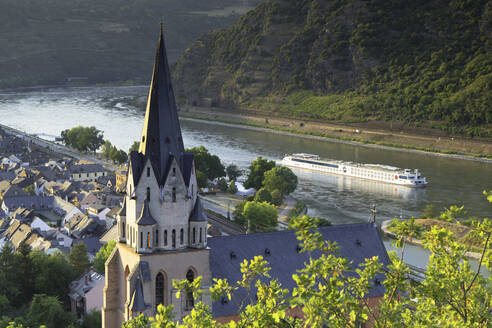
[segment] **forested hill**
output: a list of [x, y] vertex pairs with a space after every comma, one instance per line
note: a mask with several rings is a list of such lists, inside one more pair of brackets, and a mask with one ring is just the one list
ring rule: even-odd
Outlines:
[[177, 63], [175, 81], [179, 98], [187, 103], [227, 107], [233, 105], [271, 110], [296, 117], [350, 121], [361, 121], [375, 119], [401, 119], [413, 125], [431, 126], [474, 135], [492, 134], [492, 1], [480, 0], [355, 0], [351, 1], [323, 0], [270, 0], [261, 4], [229, 28], [208, 33], [192, 43]]
[[153, 58], [159, 31], [159, 22], [163, 20], [170, 60], [174, 61], [194, 39], [211, 30], [231, 25], [242, 15], [263, 0], [60, 0], [0, 0], [0, 88], [11, 88], [23, 86], [64, 83], [68, 81], [92, 84], [99, 83], [131, 80], [138, 83], [148, 83], [152, 70]]

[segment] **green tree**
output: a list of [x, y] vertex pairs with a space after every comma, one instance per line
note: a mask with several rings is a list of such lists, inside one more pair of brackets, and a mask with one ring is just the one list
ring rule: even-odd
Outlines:
[[246, 222], [243, 215], [244, 207], [247, 201], [242, 201], [238, 203], [237, 203], [233, 211], [232, 210], [232, 215], [235, 222], [240, 225], [245, 227], [246, 226]]
[[421, 215], [421, 218], [426, 219], [430, 219], [435, 218], [440, 214], [434, 204], [427, 204], [424, 209], [424, 210]]
[[235, 180], [232, 180], [229, 184], [227, 190], [230, 194], [236, 194], [238, 191], [238, 189], [236, 185]]
[[266, 202], [272, 204], [273, 204], [273, 201], [271, 193], [266, 189], [264, 188], [260, 188], [257, 192], [254, 198], [254, 201], [261, 202]]
[[197, 170], [201, 171], [206, 175], [209, 180], [213, 180], [216, 178], [225, 176], [225, 169], [220, 160], [218, 156], [210, 154], [206, 148], [202, 146], [196, 147], [186, 150], [193, 152], [194, 156], [194, 162]]
[[126, 152], [120, 149], [113, 153], [112, 152], [111, 159], [115, 162], [116, 162], [120, 164], [124, 163], [128, 161], [128, 156]]
[[132, 151], [136, 151], [138, 152], [140, 144], [140, 142], [139, 141], [135, 141], [131, 146], [129, 149], [128, 154], [132, 152]]
[[60, 253], [55, 253], [50, 256], [38, 251], [32, 251], [31, 256], [36, 272], [34, 284], [35, 286], [36, 293], [41, 294], [45, 294], [49, 296], [56, 296], [61, 301], [66, 304], [69, 304], [68, 296], [70, 283], [76, 278], [75, 273], [73, 268], [64, 255]]
[[[31, 298], [33, 294], [34, 290], [34, 286], [35, 270], [34, 266], [33, 261], [30, 255], [31, 251], [30, 246], [23, 241], [19, 246], [15, 253], [15, 257], [14, 278], [17, 283], [19, 287], [20, 293], [18, 300], [20, 304], [24, 304], [28, 302]], [[17, 303], [13, 303], [14, 306]]]
[[105, 263], [108, 258], [112, 252], [116, 245], [116, 241], [109, 241], [107, 244], [103, 245], [97, 253], [94, 259], [93, 266], [96, 271], [101, 274], [105, 274]]
[[259, 157], [251, 163], [249, 169], [249, 174], [247, 179], [244, 185], [246, 189], [247, 188], [254, 188], [258, 190], [263, 186], [264, 173], [270, 170], [275, 167], [275, 162], [270, 160], [264, 159], [261, 157]]
[[273, 204], [277, 206], [280, 206], [283, 202], [283, 197], [281, 192], [277, 189], [276, 189], [271, 192], [272, 200]]
[[65, 328], [76, 322], [75, 316], [70, 312], [66, 312], [57, 297], [44, 295], [45, 294], [38, 294], [33, 297], [27, 316], [27, 319], [31, 327], [37, 327], [44, 325], [48, 328]]
[[225, 179], [223, 178], [219, 178], [218, 181], [218, 185], [220, 190], [223, 192], [227, 191], [228, 187], [228, 185]]
[[30, 195], [35, 195], [35, 191], [34, 184], [32, 184], [22, 189], [25, 191]]
[[298, 181], [297, 177], [290, 168], [283, 166], [278, 166], [280, 167], [275, 167], [268, 171], [264, 173], [264, 177], [263, 184], [265, 188], [271, 192], [274, 190], [278, 190], [284, 195], [290, 194], [292, 192], [297, 188]]
[[90, 263], [87, 252], [85, 244], [82, 242], [77, 242], [72, 248], [69, 254], [69, 261], [73, 268], [75, 272], [76, 276], [79, 276], [87, 271], [90, 267]]
[[101, 149], [101, 154], [104, 158], [109, 159], [110, 159], [110, 155], [112, 150], [114, 147], [110, 141], [108, 140], [106, 140], [102, 146]]
[[245, 227], [249, 227], [251, 232], [269, 231], [276, 227], [278, 222], [277, 223], [278, 214], [276, 208], [272, 205], [266, 202], [254, 202], [246, 202], [243, 210], [242, 215], [246, 223]]
[[103, 132], [99, 130], [94, 126], [88, 127], [77, 126], [69, 130], [62, 131], [61, 136], [63, 141], [66, 145], [74, 148], [80, 151], [90, 151], [94, 152], [102, 146], [105, 142], [103, 136]]
[[102, 315], [100, 311], [96, 311], [92, 310], [91, 311], [87, 313], [84, 317], [83, 324], [82, 322], [81, 328], [98, 328], [102, 327]]
[[199, 188], [206, 188], [207, 186], [207, 182], [208, 178], [207, 178], [206, 174], [198, 170], [196, 170], [196, 174], [197, 182]]
[[226, 173], [230, 181], [231, 180], [237, 180], [237, 179], [241, 174], [241, 170], [235, 164], [231, 164], [226, 167]]

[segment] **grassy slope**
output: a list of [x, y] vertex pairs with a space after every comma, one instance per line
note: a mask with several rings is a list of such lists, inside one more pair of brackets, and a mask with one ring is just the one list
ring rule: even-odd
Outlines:
[[492, 54], [490, 50], [492, 30], [492, 10], [490, 1], [482, 0], [429, 1], [425, 0], [406, 1], [400, 0], [339, 1], [335, 0], [269, 0], [244, 16], [228, 29], [215, 31], [203, 36], [192, 44], [178, 61], [175, 74], [178, 95], [181, 101], [193, 104], [210, 104], [224, 107], [234, 105], [263, 109], [294, 117], [349, 121], [384, 120], [400, 120], [416, 126], [436, 127], [454, 133], [465, 133], [469, 135], [491, 135], [492, 127]]
[[262, 0], [209, 0], [205, 1], [191, 0], [140, 0], [136, 1], [118, 0], [35, 0], [0, 0], [0, 88], [7, 88], [43, 84], [56, 84], [65, 82], [69, 77], [87, 77], [89, 83], [132, 80], [136, 82], [147, 82], [150, 73], [158, 32], [159, 21], [164, 19], [169, 57], [173, 61], [181, 54], [188, 44], [202, 33], [232, 24], [239, 16], [242, 8], [227, 11], [223, 8], [245, 4], [249, 8]]

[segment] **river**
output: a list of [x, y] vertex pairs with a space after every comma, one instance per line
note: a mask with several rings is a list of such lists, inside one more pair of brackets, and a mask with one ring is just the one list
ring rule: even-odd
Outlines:
[[[225, 164], [234, 163], [245, 170], [251, 161], [259, 156], [279, 161], [285, 154], [299, 152], [312, 153], [327, 158], [367, 163], [376, 163], [406, 168], [418, 168], [430, 183], [425, 189], [413, 189], [386, 184], [296, 170], [300, 184], [292, 196], [307, 203], [310, 215], [324, 217], [335, 224], [364, 222], [369, 219], [371, 206], [376, 205], [378, 221], [399, 217], [418, 216], [426, 204], [434, 204], [439, 210], [452, 204], [465, 205], [469, 215], [480, 217], [490, 216], [490, 204], [483, 198], [482, 189], [492, 189], [492, 164], [436, 157], [396, 151], [383, 150], [250, 130], [241, 128], [218, 125], [211, 122], [198, 122], [182, 118], [181, 123], [185, 147], [205, 146], [212, 153], [218, 155]], [[127, 105], [122, 99], [146, 94], [147, 87], [90, 87], [86, 88], [55, 89], [22, 93], [0, 93], [0, 123], [31, 133], [59, 135], [61, 131], [78, 125], [87, 126], [93, 125], [104, 132], [104, 136], [118, 147], [126, 150], [140, 136], [144, 113]]]

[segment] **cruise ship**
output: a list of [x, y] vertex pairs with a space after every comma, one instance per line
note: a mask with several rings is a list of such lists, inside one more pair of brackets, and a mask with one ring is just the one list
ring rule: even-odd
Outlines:
[[374, 164], [365, 164], [332, 160], [321, 160], [319, 156], [310, 154], [300, 153], [296, 154], [287, 155], [282, 159], [281, 164], [286, 166], [311, 170], [325, 173], [341, 175], [369, 180], [394, 184], [411, 187], [424, 187], [427, 183], [426, 178], [422, 177], [418, 169], [413, 170], [409, 169], [402, 169], [390, 166]]

